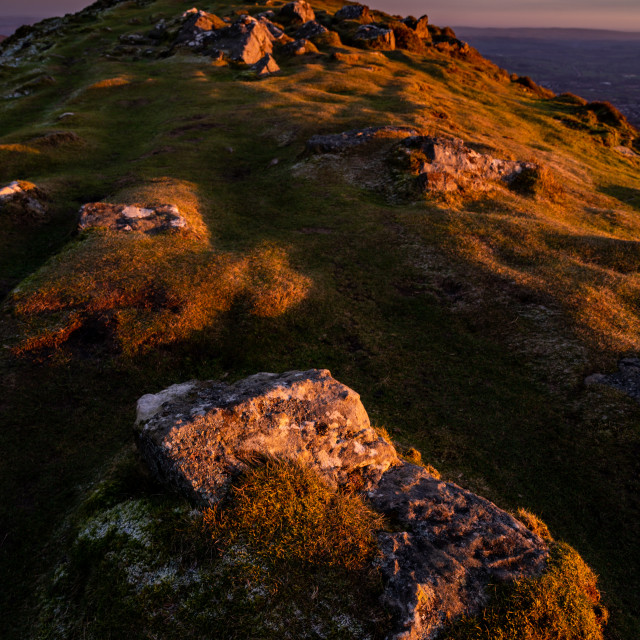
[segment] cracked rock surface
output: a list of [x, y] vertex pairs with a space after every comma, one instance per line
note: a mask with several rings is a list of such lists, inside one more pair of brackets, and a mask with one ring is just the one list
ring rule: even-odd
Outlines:
[[381, 555], [378, 561], [384, 582], [383, 600], [396, 619], [392, 640], [429, 640], [436, 637], [446, 624], [460, 615], [474, 615], [488, 602], [488, 584], [537, 575], [544, 569], [549, 551], [544, 541], [496, 505], [454, 484], [441, 481], [419, 466], [400, 461], [395, 448], [374, 431], [358, 394], [333, 378], [328, 370], [311, 370], [280, 374], [260, 373], [233, 384], [191, 381], [139, 399], [136, 431], [137, 447], [155, 479], [202, 504], [214, 504], [226, 497], [233, 477], [246, 468], [247, 462], [265, 456], [296, 460], [314, 470], [332, 486], [358, 487], [367, 495], [373, 507], [387, 516], [394, 525], [394, 532], [383, 531], [377, 536]]
[[113, 231], [126, 232], [135, 232], [149, 234], [187, 228], [188, 224], [175, 205], [167, 204], [154, 207], [140, 207], [132, 205], [121, 205], [105, 203], [88, 203], [81, 208], [80, 213], [79, 230], [84, 230], [92, 228], [105, 228]]

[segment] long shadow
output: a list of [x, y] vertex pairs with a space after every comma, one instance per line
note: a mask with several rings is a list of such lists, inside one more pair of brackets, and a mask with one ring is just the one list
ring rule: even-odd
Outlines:
[[609, 185], [611, 186], [601, 187], [599, 191], [618, 200], [623, 203], [631, 206], [640, 212], [640, 189], [616, 185]]

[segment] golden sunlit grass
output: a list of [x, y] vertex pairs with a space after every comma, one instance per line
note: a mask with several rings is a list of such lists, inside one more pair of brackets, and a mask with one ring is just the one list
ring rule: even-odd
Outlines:
[[553, 544], [547, 569], [541, 577], [517, 581], [512, 585], [496, 585], [490, 604], [478, 617], [464, 619], [456, 625], [451, 633], [443, 635], [446, 640], [562, 640], [602, 640], [608, 613], [600, 604], [600, 594], [596, 585], [596, 576], [573, 548], [563, 543]]
[[131, 81], [131, 77], [124, 75], [98, 81], [87, 88], [89, 90], [104, 89], [128, 85]]
[[218, 317], [237, 303], [246, 304], [249, 313], [262, 317], [277, 317], [304, 299], [310, 287], [310, 281], [290, 268], [284, 250], [271, 246], [260, 247], [245, 255], [218, 253], [203, 247], [199, 241], [177, 235], [152, 238], [101, 233], [93, 233], [53, 260], [12, 295], [15, 312], [22, 325], [23, 334], [16, 351], [21, 354], [59, 347], [74, 334], [85, 341], [113, 339], [116, 348], [130, 355], [160, 345], [184, 339], [193, 333], [214, 325]]
[[204, 525], [218, 545], [227, 546], [236, 543], [246, 544], [257, 556], [269, 561], [287, 561], [314, 565], [337, 566], [355, 570], [365, 568], [376, 553], [375, 532], [383, 528], [383, 518], [368, 508], [356, 495], [334, 491], [313, 472], [295, 462], [267, 460], [264, 464], [251, 468], [233, 490], [230, 505], [213, 507], [205, 512]]

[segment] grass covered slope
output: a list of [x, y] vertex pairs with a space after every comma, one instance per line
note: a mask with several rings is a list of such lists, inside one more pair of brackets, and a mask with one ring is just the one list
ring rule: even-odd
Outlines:
[[[136, 398], [188, 378], [239, 378], [255, 372], [324, 367], [361, 394], [374, 423], [383, 424], [402, 446], [415, 446], [446, 476], [513, 510], [521, 505], [541, 515], [558, 537], [573, 545], [598, 574], [610, 614], [609, 638], [635, 638], [640, 631], [639, 474], [638, 406], [615, 390], [581, 385], [585, 375], [614, 366], [619, 355], [638, 351], [638, 257], [640, 161], [617, 147], [632, 144], [634, 133], [609, 110], [594, 111], [572, 98], [544, 98], [478, 57], [440, 50], [376, 52], [328, 42], [317, 54], [278, 59], [282, 73], [256, 82], [244, 70], [183, 51], [169, 57], [141, 56], [122, 47], [118, 37], [147, 31], [162, 18], [171, 20], [193, 5], [177, 0], [108, 3], [59, 25], [51, 35], [33, 35], [52, 46], [1, 60], [0, 103], [0, 187], [17, 179], [33, 182], [49, 195], [50, 218], [35, 222], [0, 215], [0, 282], [6, 297], [0, 363], [5, 389], [2, 401], [2, 571], [12, 582], [2, 593], [4, 637], [26, 637], [36, 580], [57, 564], [58, 546], [44, 543], [108, 461], [128, 442]], [[391, 175], [371, 149], [334, 157], [305, 155], [305, 143], [312, 135], [382, 125], [410, 126], [435, 135], [456, 135], [499, 158], [535, 161], [550, 179], [517, 192], [498, 187], [487, 193], [425, 198], [396, 197]], [[190, 218], [192, 234], [123, 238], [99, 230], [75, 235], [78, 208], [95, 200], [128, 204], [174, 203]], [[203, 2], [200, 7], [223, 17], [245, 7], [231, 2]], [[333, 14], [341, 3], [317, 2], [313, 7]]]

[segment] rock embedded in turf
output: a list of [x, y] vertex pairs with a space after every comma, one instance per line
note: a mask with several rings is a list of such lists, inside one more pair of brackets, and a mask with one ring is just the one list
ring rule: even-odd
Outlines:
[[281, 16], [289, 19], [295, 22], [302, 23], [306, 23], [310, 21], [314, 21], [316, 16], [314, 11], [310, 4], [304, 0], [296, 0], [286, 4], [281, 8], [280, 13]]
[[369, 7], [364, 5], [356, 4], [354, 5], [347, 5], [335, 13], [335, 19], [339, 21], [348, 20], [369, 20], [371, 19]]
[[308, 151], [316, 153], [335, 153], [349, 150], [374, 140], [387, 138], [391, 139], [396, 138], [403, 138], [414, 137], [418, 135], [418, 131], [410, 127], [394, 126], [382, 126], [351, 130], [336, 134], [322, 134], [316, 135], [308, 140], [306, 146]]
[[176, 205], [167, 204], [151, 207], [140, 207], [132, 205], [127, 205], [103, 203], [87, 203], [80, 209], [79, 231], [95, 228], [127, 233], [135, 232], [139, 233], [152, 234], [188, 228], [188, 224]]
[[507, 184], [525, 169], [532, 169], [537, 166], [532, 163], [497, 159], [488, 154], [480, 153], [467, 146], [461, 139], [424, 136], [415, 136], [402, 141], [398, 147], [399, 157], [414, 158], [412, 170], [416, 176], [419, 189], [424, 192], [450, 192], [462, 190], [485, 191], [493, 188], [495, 181], [503, 181]]
[[395, 448], [376, 434], [357, 393], [335, 380], [326, 369], [280, 374], [260, 373], [233, 384], [191, 381], [139, 399], [136, 432], [137, 447], [157, 481], [203, 504], [218, 504], [227, 494], [232, 480], [252, 462], [267, 457], [294, 459], [315, 471], [331, 485], [356, 487], [367, 493], [372, 506], [395, 523], [395, 532], [379, 532], [378, 540], [381, 556], [377, 559], [384, 582], [383, 602], [395, 618], [393, 640], [427, 640], [435, 637], [445, 625], [460, 615], [476, 615], [489, 600], [489, 585], [541, 574], [549, 554], [546, 543], [514, 518], [490, 502], [451, 483], [440, 481], [422, 467], [399, 460]]
[[[246, 468], [246, 459], [263, 456], [298, 460], [315, 471], [333, 486], [351, 483], [359, 488], [372, 489], [388, 468], [399, 462], [394, 447], [381, 438], [373, 428], [357, 393], [337, 381], [325, 370], [310, 370], [305, 372], [295, 371], [282, 374], [260, 373], [230, 385], [217, 382], [194, 382], [167, 401], [154, 395], [145, 396], [139, 400], [136, 437], [139, 450], [157, 480], [202, 503], [213, 504], [225, 497], [233, 477]], [[156, 413], [148, 408], [156, 406]]]
[[267, 25], [269, 21], [265, 19], [257, 20], [245, 14], [232, 25], [224, 29], [215, 32], [208, 43], [213, 50], [222, 53], [224, 57], [232, 61], [252, 65], [257, 63], [267, 55], [273, 53], [273, 44], [277, 39]]
[[391, 29], [370, 24], [360, 26], [357, 30], [354, 36], [354, 43], [363, 48], [385, 51], [393, 51], [396, 47], [396, 42], [394, 33]]
[[320, 38], [326, 35], [329, 31], [326, 27], [314, 20], [315, 21], [309, 21], [302, 25], [295, 33], [295, 39], [303, 39], [312, 40]]
[[47, 218], [49, 210], [47, 203], [48, 198], [44, 192], [33, 183], [25, 181], [14, 181], [0, 189], [0, 216], [7, 216], [16, 222], [42, 222]]
[[425, 15], [418, 19], [410, 17], [405, 18], [402, 22], [416, 33], [417, 36], [423, 39], [430, 40], [432, 39], [431, 33], [428, 28], [429, 24], [428, 16]]
[[450, 621], [462, 615], [475, 615], [488, 602], [488, 585], [538, 575], [543, 571], [548, 555], [548, 548], [544, 541], [511, 516], [488, 501], [451, 483], [440, 481], [417, 465], [405, 463], [386, 472], [377, 488], [369, 494], [373, 506], [390, 516], [405, 531], [379, 534], [380, 566], [385, 585], [384, 602], [396, 615], [398, 630], [393, 639], [431, 639]]
[[260, 60], [252, 66], [252, 68], [258, 76], [262, 77], [266, 76], [271, 75], [280, 71], [280, 68], [275, 60], [271, 54], [267, 54]]

